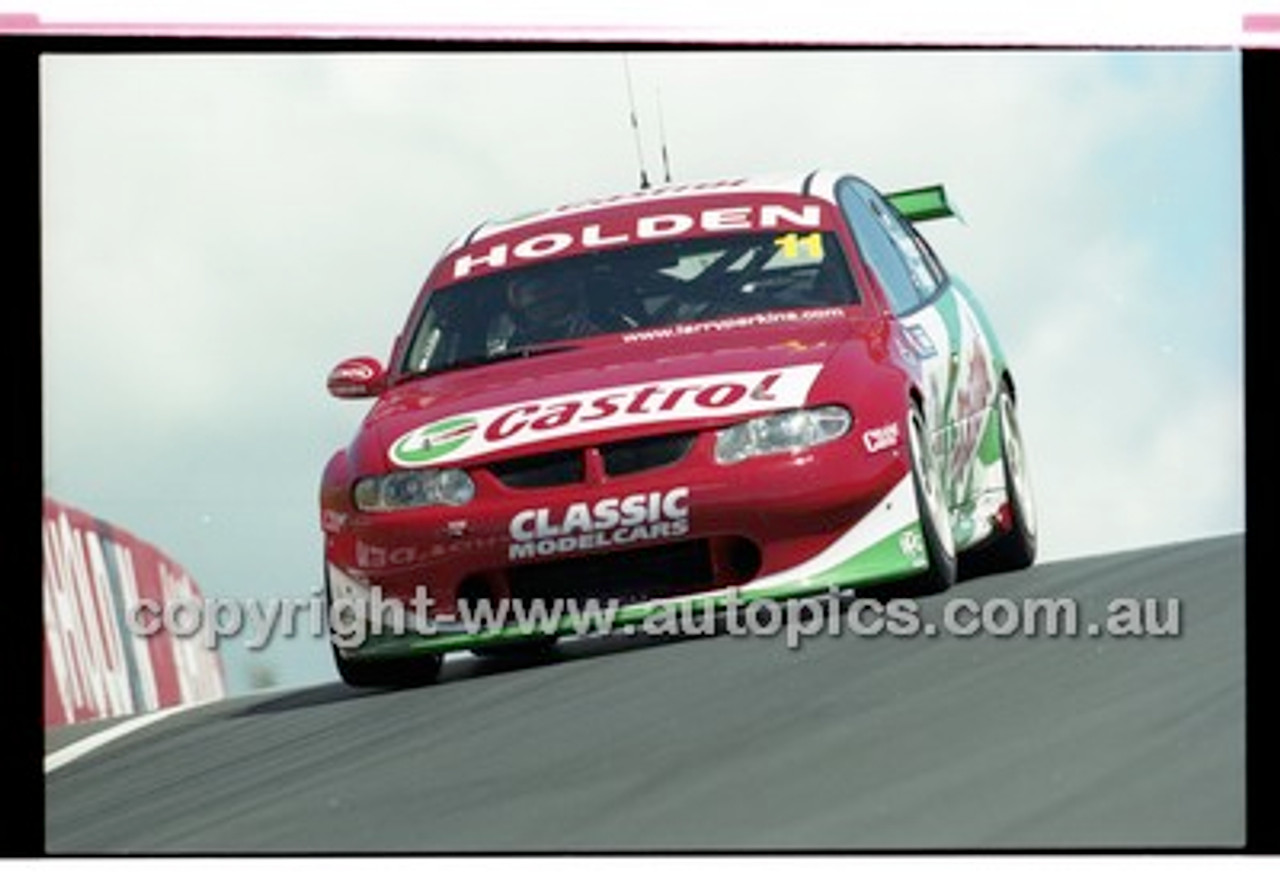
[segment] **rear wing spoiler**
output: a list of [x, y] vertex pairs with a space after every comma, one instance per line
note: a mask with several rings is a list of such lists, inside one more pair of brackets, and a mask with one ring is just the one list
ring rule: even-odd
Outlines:
[[953, 217], [963, 221], [959, 213], [951, 203], [942, 184], [888, 193], [884, 196], [904, 217], [913, 222], [918, 222], [948, 217]]

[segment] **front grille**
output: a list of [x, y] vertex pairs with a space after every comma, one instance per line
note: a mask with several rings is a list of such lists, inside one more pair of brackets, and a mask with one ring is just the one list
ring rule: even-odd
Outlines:
[[[489, 464], [489, 469], [506, 487], [522, 489], [549, 487], [582, 483], [585, 479], [586, 465], [584, 452], [581, 448], [526, 456]], [[696, 432], [639, 438], [602, 445], [598, 449], [606, 476], [617, 477], [675, 464], [687, 455], [697, 437]]]
[[523, 602], [595, 599], [630, 603], [666, 597], [714, 587], [709, 544], [705, 539], [647, 548], [515, 567], [506, 572], [512, 599]]
[[673, 435], [663, 435], [636, 439], [604, 445], [599, 449], [607, 476], [618, 476], [639, 472], [676, 463], [685, 457], [696, 439], [696, 433], [684, 433]]
[[564, 485], [582, 482], [585, 477], [585, 465], [583, 453], [579, 450], [570, 450], [522, 457], [491, 464], [489, 470], [506, 486], [512, 488], [534, 488]]

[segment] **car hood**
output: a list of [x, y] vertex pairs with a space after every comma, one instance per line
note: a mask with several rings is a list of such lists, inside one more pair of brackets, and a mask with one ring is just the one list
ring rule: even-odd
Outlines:
[[694, 428], [713, 422], [726, 424], [750, 415], [802, 406], [830, 357], [858, 331], [853, 321], [842, 316], [816, 323], [750, 327], [735, 331], [657, 337], [644, 341], [616, 336], [594, 339], [563, 351], [448, 372], [401, 383], [384, 394], [366, 419], [363, 433], [354, 446], [357, 465], [365, 470], [457, 465]]

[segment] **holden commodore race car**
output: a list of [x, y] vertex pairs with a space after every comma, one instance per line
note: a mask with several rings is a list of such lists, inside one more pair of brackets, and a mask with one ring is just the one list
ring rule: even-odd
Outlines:
[[376, 602], [415, 606], [411, 624], [333, 643], [337, 669], [348, 684], [391, 685], [433, 680], [447, 651], [543, 647], [571, 626], [468, 625], [480, 608], [524, 607], [578, 598], [614, 601], [622, 623], [677, 605], [789, 598], [846, 588], [891, 587], [928, 595], [950, 587], [962, 556], [989, 570], [1023, 568], [1035, 560], [1036, 526], [1012, 373], [987, 317], [970, 289], [941, 263], [915, 223], [955, 214], [941, 186], [883, 194], [856, 176], [820, 171], [784, 178], [746, 178], [659, 187], [561, 206], [513, 220], [483, 223], [447, 247], [425, 281], [385, 364], [370, 356], [353, 357], [332, 369], [327, 388], [337, 398], [377, 398], [350, 445], [334, 454], [323, 473], [320, 496], [328, 601], [369, 622]]

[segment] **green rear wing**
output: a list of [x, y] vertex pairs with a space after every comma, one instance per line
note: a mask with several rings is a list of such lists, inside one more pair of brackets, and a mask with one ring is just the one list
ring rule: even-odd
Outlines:
[[944, 188], [941, 184], [894, 192], [884, 196], [904, 217], [913, 222], [919, 222], [948, 217], [953, 217], [963, 220], [946, 195]]

